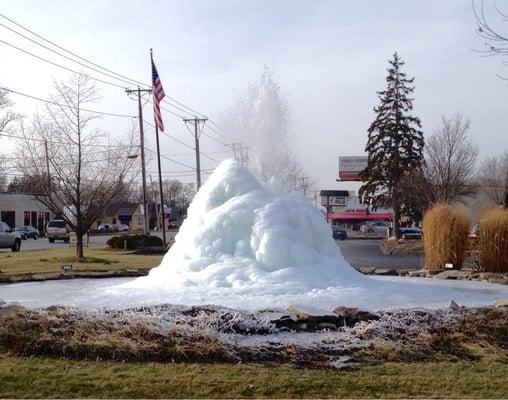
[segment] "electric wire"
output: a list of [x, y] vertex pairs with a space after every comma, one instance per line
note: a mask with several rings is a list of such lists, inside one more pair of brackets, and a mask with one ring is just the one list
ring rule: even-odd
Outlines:
[[[51, 100], [45, 99], [32, 95], [13, 90], [6, 87], [0, 86], [0, 90], [4, 90], [14, 94], [22, 96], [46, 103], [51, 104], [70, 109], [74, 109], [75, 108], [66, 104], [62, 104]], [[139, 116], [132, 115], [115, 113], [103, 112], [102, 111], [80, 108], [80, 110], [91, 113], [109, 116], [128, 118], [133, 118], [137, 119]]]
[[33, 57], [57, 67], [63, 69], [81, 76], [85, 76], [91, 79], [117, 88], [126, 89], [126, 87], [119, 85], [115, 83], [109, 82], [93, 76], [85, 74], [59, 64], [30, 52], [14, 45], [10, 43], [0, 39], [0, 43], [1, 43], [17, 50]]

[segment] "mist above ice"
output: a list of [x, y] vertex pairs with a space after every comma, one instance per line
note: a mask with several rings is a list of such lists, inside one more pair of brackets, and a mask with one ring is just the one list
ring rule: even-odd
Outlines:
[[249, 166], [254, 175], [265, 182], [273, 177], [289, 190], [296, 190], [299, 178], [305, 175], [302, 164], [294, 152], [290, 144], [295, 141], [290, 132], [290, 121], [288, 103], [278, 84], [274, 80], [271, 70], [266, 65], [259, 79], [251, 84], [245, 96], [238, 98], [236, 104], [222, 113], [221, 120], [223, 130], [232, 142], [242, 144], [234, 147], [235, 158], [243, 164]]

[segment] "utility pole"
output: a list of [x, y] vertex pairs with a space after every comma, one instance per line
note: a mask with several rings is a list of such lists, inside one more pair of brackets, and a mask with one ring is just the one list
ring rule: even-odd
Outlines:
[[[155, 204], [155, 208], [157, 220], [157, 225], [158, 229], [161, 228], [159, 216], [159, 210], [157, 206], [157, 193], [154, 193]], [[149, 175], [150, 180], [151, 188], [154, 188], [152, 177], [153, 176]]]
[[204, 123], [209, 119], [205, 118], [199, 118], [195, 117], [191, 119], [184, 118], [183, 120], [186, 124], [190, 122], [194, 124], [195, 152], [196, 150], [196, 166], [197, 188], [197, 192], [201, 186], [201, 176], [200, 159], [199, 138], [198, 131], [198, 127], [199, 123]]
[[146, 176], [145, 163], [144, 140], [144, 129], [142, 109], [141, 100], [141, 93], [151, 93], [151, 89], [141, 89], [138, 85], [138, 89], [126, 89], [126, 93], [130, 94], [134, 93], [137, 94], [138, 102], [138, 117], [139, 121], [140, 143], [141, 160], [142, 174], [142, 182], [143, 202], [144, 224], [144, 235], [150, 235], [149, 227], [148, 212], [146, 190]]
[[49, 157], [48, 146], [47, 139], [44, 139], [45, 152], [46, 164], [47, 173], [48, 179], [48, 184], [51, 184], [50, 174]]
[[308, 177], [299, 177], [298, 180], [299, 178], [302, 182], [302, 189], [304, 193], [305, 197], [307, 194], [307, 190], [306, 179], [307, 181]]

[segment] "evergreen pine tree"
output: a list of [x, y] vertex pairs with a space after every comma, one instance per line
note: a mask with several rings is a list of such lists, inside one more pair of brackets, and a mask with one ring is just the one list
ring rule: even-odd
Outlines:
[[393, 227], [395, 236], [400, 237], [399, 227], [400, 223], [401, 211], [404, 205], [405, 190], [400, 186], [405, 174], [420, 168], [423, 163], [423, 150], [424, 142], [420, 119], [411, 115], [413, 99], [409, 97], [414, 90], [412, 85], [414, 78], [408, 79], [401, 69], [404, 64], [396, 52], [389, 62], [388, 75], [386, 79], [387, 89], [378, 93], [381, 104], [373, 109], [377, 115], [374, 121], [368, 129], [368, 141], [365, 149], [368, 154], [368, 165], [361, 175], [364, 182], [359, 191], [360, 200], [374, 209], [381, 207], [392, 207], [394, 211]]

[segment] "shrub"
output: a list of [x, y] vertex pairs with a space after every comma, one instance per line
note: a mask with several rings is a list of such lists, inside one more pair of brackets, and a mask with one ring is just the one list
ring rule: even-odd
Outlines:
[[452, 263], [455, 269], [461, 269], [465, 256], [470, 223], [469, 219], [465, 210], [451, 207], [445, 203], [441, 203], [426, 212], [423, 219], [423, 235], [425, 258], [425, 266], [429, 272], [438, 272], [443, 270], [446, 263]]
[[140, 235], [120, 235], [118, 236], [114, 236], [107, 241], [108, 246], [113, 249], [122, 249], [133, 250], [144, 247], [162, 247], [163, 243], [162, 239], [156, 236]]
[[480, 224], [478, 245], [480, 264], [481, 271], [496, 272], [508, 272], [508, 209], [493, 208], [486, 211], [482, 216], [480, 220]]

